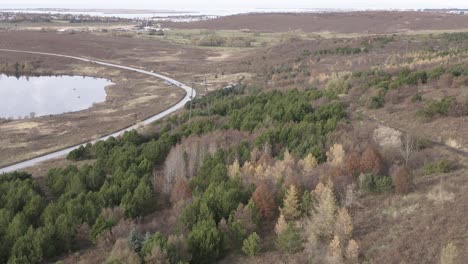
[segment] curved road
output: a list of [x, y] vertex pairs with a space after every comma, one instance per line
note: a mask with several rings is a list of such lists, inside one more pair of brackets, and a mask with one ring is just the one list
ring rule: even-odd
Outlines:
[[58, 54], [37, 52], [6, 49], [0, 49], [0, 52], [7, 52], [24, 53], [51, 56], [68, 58], [86, 62], [96, 63], [96, 64], [132, 71], [137, 72], [155, 77], [166, 81], [186, 91], [186, 94], [184, 98], [169, 108], [147, 119], [140, 123], [95, 140], [94, 140], [51, 153], [35, 158], [8, 166], [0, 169], [0, 174], [11, 172], [29, 167], [45, 161], [65, 156], [72, 151], [87, 144], [105, 140], [111, 137], [116, 137], [123, 134], [125, 132], [135, 129], [142, 123], [146, 125], [158, 120], [159, 120], [184, 107], [186, 103], [196, 96], [196, 91], [192, 88], [178, 81], [163, 75], [144, 70], [100, 61], [92, 59]]

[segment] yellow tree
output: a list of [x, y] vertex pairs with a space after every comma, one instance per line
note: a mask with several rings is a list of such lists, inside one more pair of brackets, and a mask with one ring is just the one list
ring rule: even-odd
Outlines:
[[293, 220], [297, 218], [300, 214], [298, 196], [297, 190], [295, 186], [291, 184], [285, 196], [284, 201], [283, 208], [279, 208], [282, 215], [284, 215], [285, 219], [288, 220]]
[[335, 235], [339, 237], [343, 243], [347, 241], [351, 236], [353, 229], [352, 219], [348, 212], [349, 211], [345, 208], [340, 208], [342, 209], [339, 209], [337, 214], [335, 226]]
[[287, 224], [285, 219], [283, 215], [284, 214], [280, 214], [280, 217], [279, 217], [277, 222], [275, 226], [275, 232], [278, 236], [279, 235], [285, 231], [287, 227]]

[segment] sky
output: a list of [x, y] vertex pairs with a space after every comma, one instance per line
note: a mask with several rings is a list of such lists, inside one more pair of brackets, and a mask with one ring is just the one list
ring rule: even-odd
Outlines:
[[0, 8], [33, 8], [37, 7], [86, 8], [110, 8], [114, 9], [118, 8], [137, 9], [149, 9], [192, 10], [229, 9], [279, 8], [282, 9], [289, 8], [293, 9], [300, 8], [319, 8], [348, 9], [387, 8], [404, 9], [435, 8], [468, 8], [468, 0], [361, 0], [271, 0], [199, 0], [98, 0], [0, 0]]

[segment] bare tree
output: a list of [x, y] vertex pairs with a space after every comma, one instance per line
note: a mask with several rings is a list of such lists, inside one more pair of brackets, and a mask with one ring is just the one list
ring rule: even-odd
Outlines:
[[411, 134], [407, 133], [406, 133], [402, 135], [401, 140], [401, 147], [400, 152], [405, 162], [406, 168], [408, 165], [409, 161], [411, 158], [415, 150], [415, 142], [414, 138]]

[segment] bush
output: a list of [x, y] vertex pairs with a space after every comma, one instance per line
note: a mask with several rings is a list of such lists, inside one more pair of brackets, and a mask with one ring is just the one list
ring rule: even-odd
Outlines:
[[416, 94], [411, 97], [411, 102], [415, 103], [418, 102], [422, 101], [423, 99], [421, 95], [421, 94], [418, 93]]
[[383, 176], [375, 175], [371, 173], [366, 173], [368, 174], [361, 174], [359, 178], [360, 182], [360, 187], [362, 191], [373, 193], [381, 193], [390, 191], [392, 188], [392, 180], [391, 178], [387, 176]]
[[405, 194], [409, 192], [411, 185], [412, 177], [410, 172], [407, 168], [403, 167], [398, 167], [394, 172], [392, 176], [392, 180], [394, 188], [395, 188], [395, 192], [401, 194]]
[[342, 78], [334, 78], [330, 80], [329, 80], [326, 86], [326, 89], [330, 91], [333, 91], [338, 94], [346, 94], [351, 87], [351, 84], [347, 81]]
[[288, 253], [294, 253], [299, 251], [302, 249], [303, 239], [300, 230], [291, 223], [290, 222], [287, 226], [286, 230], [279, 234], [277, 239], [277, 243], [280, 248], [284, 251]]
[[201, 36], [203, 37], [199, 38], [194, 40], [194, 43], [199, 46], [219, 47], [220, 46], [224, 45], [226, 42], [226, 38], [213, 34], [211, 35]]
[[242, 248], [242, 250], [245, 254], [249, 256], [253, 256], [257, 254], [260, 250], [260, 238], [256, 232], [253, 232], [248, 238], [244, 240]]
[[375, 109], [382, 108], [384, 106], [385, 102], [385, 100], [383, 96], [381, 95], [377, 96], [375, 96], [371, 98], [368, 106], [371, 109]]
[[429, 119], [437, 115], [443, 116], [447, 116], [449, 114], [449, 110], [452, 106], [453, 105], [457, 103], [455, 98], [453, 97], [444, 97], [443, 99], [439, 101], [435, 100], [429, 101], [423, 108], [423, 109], [418, 110], [417, 115], [422, 118], [427, 119]]
[[241, 37], [230, 37], [227, 42], [227, 46], [234, 47], [250, 47], [253, 40], [249, 38]]
[[455, 166], [454, 162], [448, 160], [442, 159], [444, 160], [441, 160], [430, 163], [425, 164], [424, 168], [424, 174], [427, 175], [438, 173], [439, 174], [443, 173], [447, 173], [453, 170], [454, 170]]
[[382, 174], [384, 171], [385, 166], [383, 158], [381, 154], [377, 148], [373, 146], [368, 146], [364, 151], [361, 156], [360, 163], [360, 172], [365, 173], [372, 173], [376, 175]]

